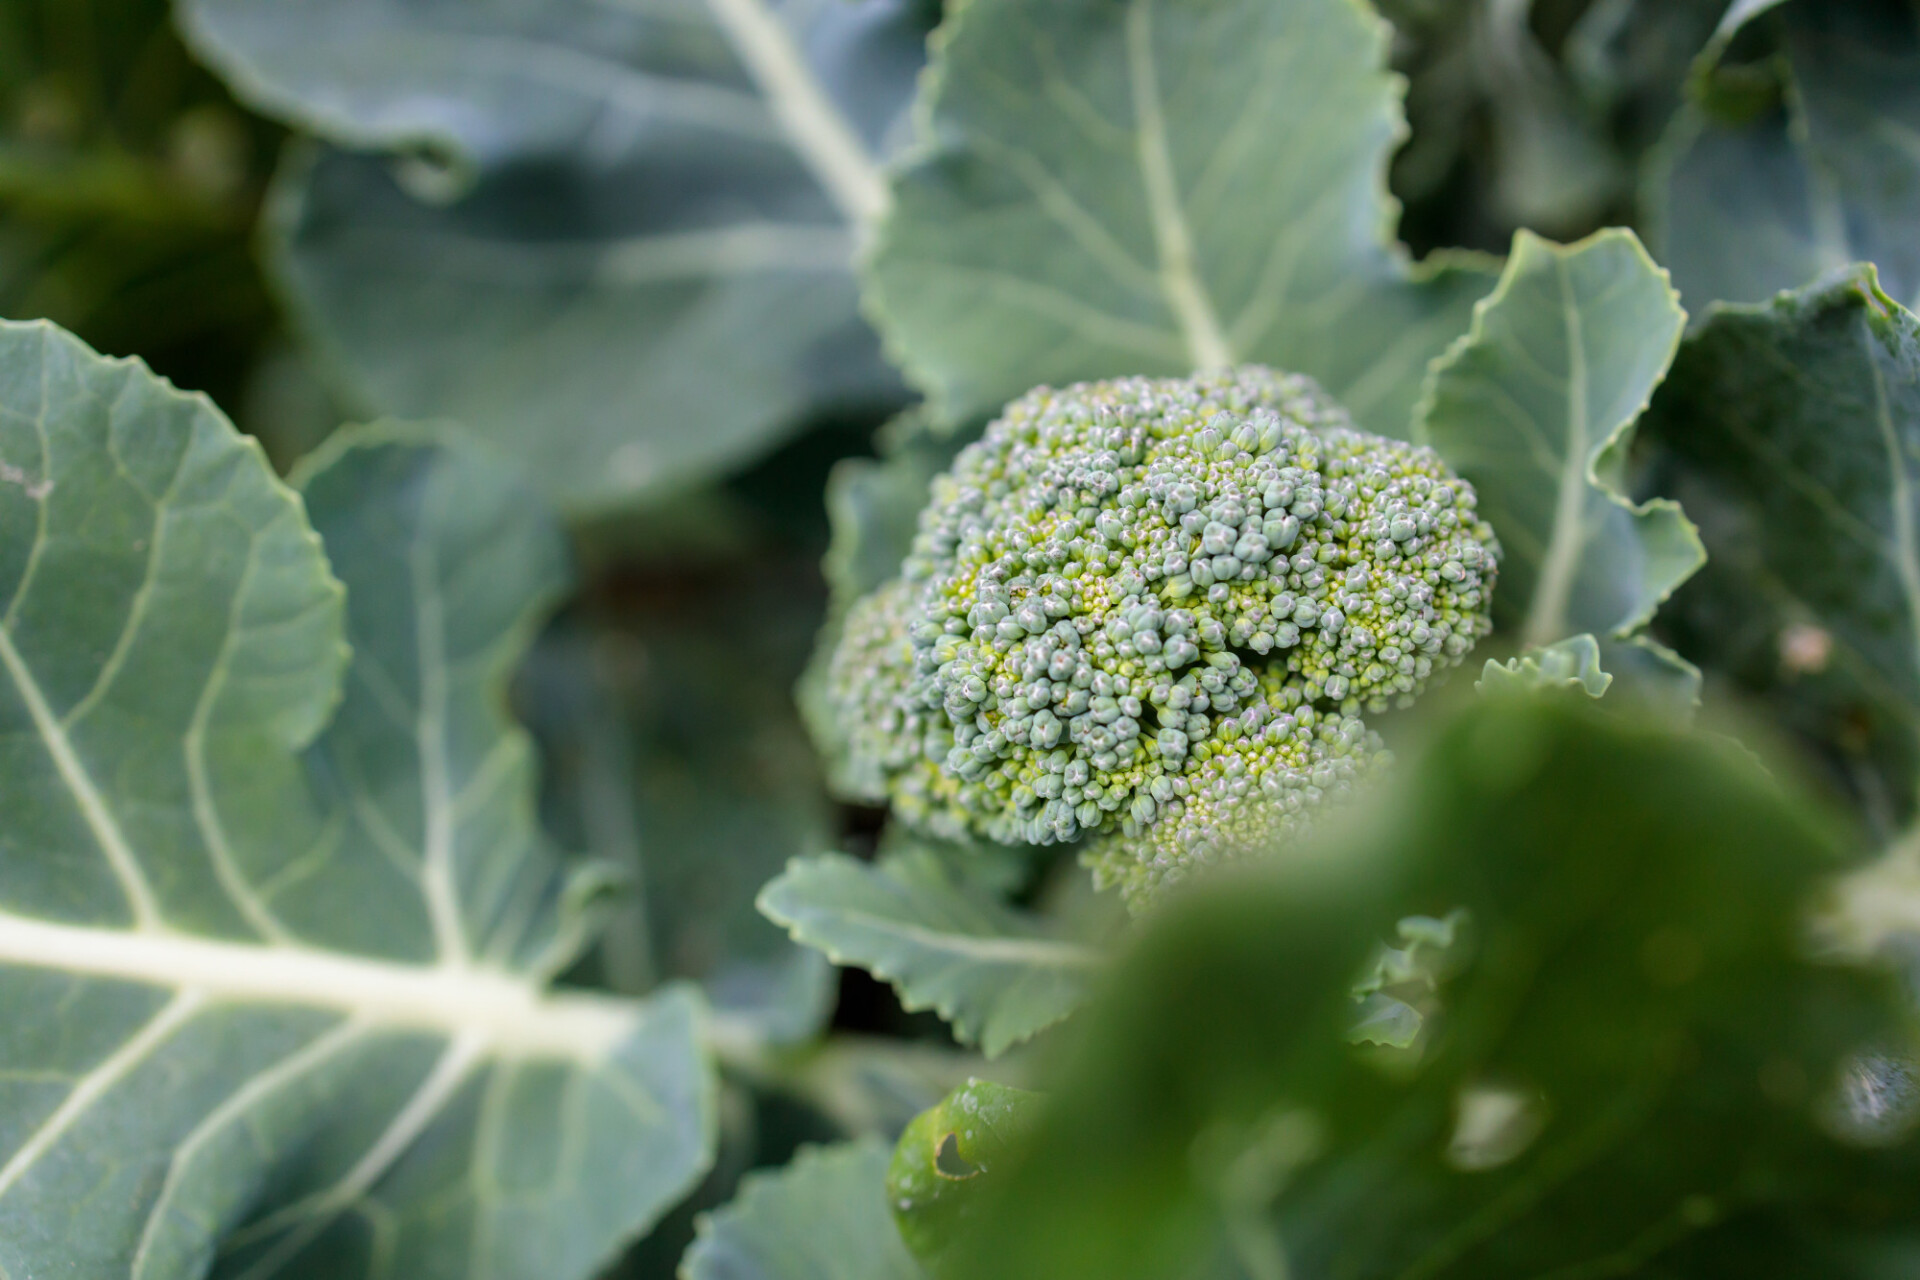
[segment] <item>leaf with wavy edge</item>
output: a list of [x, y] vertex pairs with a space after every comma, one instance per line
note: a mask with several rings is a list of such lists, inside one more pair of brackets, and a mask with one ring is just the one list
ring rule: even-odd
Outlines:
[[985, 415], [1034, 385], [1127, 374], [1169, 374], [1251, 360], [1313, 375], [1370, 429], [1402, 439], [1427, 361], [1465, 328], [1470, 305], [1490, 284], [1479, 262], [1457, 258], [1416, 270], [1390, 238], [1395, 208], [1384, 187], [1388, 155], [1404, 134], [1399, 81], [1386, 70], [1388, 27], [1355, 0], [1054, 0], [972, 0], [945, 20], [920, 94], [920, 140], [896, 179], [894, 208], [882, 222], [867, 277], [870, 312], [893, 353], [945, 421]]
[[[458, 418], [510, 452], [549, 493], [578, 515], [598, 514], [748, 459], [825, 407], [890, 407], [902, 391], [859, 314], [850, 262], [863, 231], [888, 201], [881, 167], [911, 91], [928, 27], [913, 0], [852, 5], [791, 0], [504, 1], [416, 0], [177, 0], [183, 28], [195, 47], [251, 105], [359, 155], [313, 150], [288, 163], [269, 210], [269, 257], [314, 342], [353, 401], [380, 413]], [[425, 149], [452, 160], [452, 172], [391, 155]]]
[[858, 966], [895, 985], [907, 1010], [934, 1009], [949, 1022], [962, 1043], [978, 1043], [990, 1059], [1070, 1014], [1105, 961], [1099, 951], [1049, 936], [1031, 919], [955, 882], [932, 852], [908, 849], [875, 866], [837, 853], [795, 860], [761, 891], [759, 909], [800, 941], [820, 949], [838, 964]]
[[1614, 677], [1602, 669], [1600, 645], [1593, 635], [1584, 633], [1549, 645], [1529, 650], [1503, 663], [1489, 658], [1475, 687], [1482, 694], [1523, 695], [1544, 691], [1579, 691], [1592, 698], [1603, 697]]
[[748, 1174], [733, 1202], [698, 1220], [698, 1238], [689, 1249], [678, 1271], [682, 1280], [887, 1280], [923, 1280], [924, 1273], [908, 1252], [889, 1211], [885, 1181], [891, 1152], [875, 1138], [825, 1147], [803, 1147], [785, 1168]]
[[135, 363], [102, 359], [52, 326], [0, 324], [0, 741], [0, 1006], [0, 1273], [137, 1277], [413, 1276], [423, 1254], [505, 1279], [583, 1276], [687, 1187], [709, 1158], [713, 1087], [695, 1042], [699, 1009], [681, 992], [643, 1003], [543, 991], [584, 935], [565, 866], [538, 843], [525, 738], [504, 718], [504, 681], [563, 572], [556, 531], [510, 477], [426, 437], [371, 433], [343, 442], [305, 474], [305, 502], [351, 592], [345, 601], [301, 502], [202, 397], [178, 394]]
[[1628, 231], [1606, 231], [1566, 248], [1520, 232], [1499, 287], [1477, 306], [1472, 329], [1434, 366], [1417, 419], [1417, 440], [1430, 444], [1477, 489], [1481, 510], [1501, 539], [1504, 553], [1495, 601], [1496, 620], [1517, 629], [1521, 645], [1538, 648], [1586, 631], [1624, 637], [1644, 626], [1661, 603], [1705, 558], [1696, 533], [1676, 503], [1659, 500], [1635, 506], [1622, 491], [1622, 474], [1635, 423], [1673, 358], [1686, 319], [1665, 276]]

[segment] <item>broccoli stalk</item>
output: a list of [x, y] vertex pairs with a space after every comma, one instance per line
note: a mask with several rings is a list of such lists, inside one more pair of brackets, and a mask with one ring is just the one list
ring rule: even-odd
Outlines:
[[1136, 906], [1191, 867], [1287, 836], [1329, 795], [1347, 790], [1385, 754], [1360, 714], [1410, 702], [1435, 675], [1459, 663], [1487, 630], [1498, 552], [1492, 530], [1475, 515], [1475, 494], [1431, 450], [1365, 434], [1308, 379], [1253, 366], [1183, 379], [1133, 378], [1034, 391], [1014, 403], [935, 480], [902, 574], [852, 607], [827, 668], [825, 695], [850, 731], [848, 776], [863, 798], [890, 800], [898, 817], [937, 836], [1042, 844], [1095, 836], [1082, 855], [1104, 885], [1117, 883]]

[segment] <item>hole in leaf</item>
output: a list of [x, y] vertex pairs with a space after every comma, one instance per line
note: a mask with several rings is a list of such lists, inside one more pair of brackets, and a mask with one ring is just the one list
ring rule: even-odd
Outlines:
[[941, 1139], [936, 1149], [934, 1164], [935, 1171], [939, 1176], [952, 1180], [964, 1180], [978, 1175], [983, 1170], [969, 1162], [960, 1154], [958, 1147], [958, 1133], [949, 1130]]

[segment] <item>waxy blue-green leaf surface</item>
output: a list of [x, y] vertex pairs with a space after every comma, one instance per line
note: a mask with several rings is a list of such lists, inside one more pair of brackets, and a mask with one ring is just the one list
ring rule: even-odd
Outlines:
[[1495, 619], [1517, 630], [1523, 644], [1540, 647], [1587, 631], [1623, 636], [1644, 625], [1671, 591], [1697, 568], [1703, 556], [1695, 532], [1675, 503], [1657, 502], [1635, 507], [1620, 490], [1635, 421], [1672, 361], [1685, 318], [1666, 279], [1629, 232], [1607, 232], [1565, 248], [1522, 232], [1498, 289], [1477, 307], [1472, 330], [1435, 367], [1418, 416], [1417, 438], [1431, 445], [1476, 488], [1482, 516], [1492, 523], [1503, 547]]
[[1681, 650], [1768, 697], [1789, 725], [1840, 756], [1856, 784], [1869, 775], [1880, 822], [1895, 827], [1912, 815], [1916, 761], [1920, 761], [1920, 430], [1920, 321], [1878, 290], [1870, 269], [1861, 269], [1765, 305], [1715, 308], [1686, 342], [1648, 417], [1649, 432], [1672, 458], [1663, 486], [1698, 516], [1711, 559], [1698, 580], [1678, 595], [1668, 613]]
[[1354, 0], [971, 0], [948, 15], [921, 90], [919, 141], [900, 172], [867, 274], [870, 310], [892, 353], [946, 421], [986, 415], [1032, 386], [1127, 374], [1174, 374], [1253, 361], [1314, 376], [1369, 429], [1403, 439], [1427, 362], [1466, 327], [1470, 306], [1492, 283], [1477, 262], [1415, 271], [1391, 237], [1396, 209], [1384, 191], [1386, 159], [1404, 131], [1398, 82], [1385, 70], [1386, 25]]
[[[1920, 115], [1920, 15], [1897, 0], [1774, 0], [1733, 5], [1695, 71], [1698, 101], [1678, 114], [1653, 177], [1653, 215], [1661, 255], [1686, 300], [1696, 309], [1713, 300], [1756, 303], [1856, 261], [1875, 262], [1887, 293], [1911, 307], [1920, 297]], [[1738, 37], [1777, 51], [1776, 62], [1723, 71], [1721, 61]], [[1755, 89], [1755, 78], [1774, 80], [1769, 89]]]
[[308, 149], [287, 164], [268, 222], [270, 254], [305, 330], [351, 395], [372, 412], [458, 418], [494, 442], [569, 510], [589, 515], [739, 463], [825, 409], [895, 404], [901, 389], [857, 312], [851, 261], [863, 231], [888, 200], [882, 171], [922, 57], [927, 22], [914, 0], [655, 0], [637, 4], [352, 0], [286, 6], [265, 0], [179, 0], [189, 38], [246, 101], [347, 151]]
[[0, 576], [0, 725], [0, 1005], [0, 1273], [18, 1277], [415, 1277], [436, 1269], [532, 1280], [584, 1276], [687, 1189], [709, 1157], [713, 1089], [695, 1042], [698, 1008], [681, 992], [642, 1003], [543, 992], [584, 939], [586, 881], [544, 848], [533, 822], [529, 749], [504, 714], [504, 683], [531, 629], [566, 578], [558, 535], [529, 493], [504, 473], [425, 436], [372, 433], [345, 442], [303, 476], [304, 504], [204, 399], [175, 392], [136, 363], [104, 360], [49, 325], [0, 325]]
[[1050, 935], [1041, 923], [994, 900], [978, 888], [960, 883], [931, 851], [909, 848], [874, 866], [833, 852], [795, 861], [759, 895], [760, 909], [801, 941], [824, 951], [835, 963], [857, 965], [894, 984], [908, 1010], [933, 1008], [952, 1024], [957, 1039], [978, 1045], [991, 1058], [1070, 1014], [1104, 961], [1097, 950]]
[[886, 1179], [890, 1152], [879, 1141], [871, 1138], [824, 1148], [803, 1148], [785, 1168], [748, 1174], [735, 1201], [705, 1217], [679, 1271], [681, 1280], [910, 1280], [922, 1280], [925, 1274], [908, 1251], [888, 1209]]

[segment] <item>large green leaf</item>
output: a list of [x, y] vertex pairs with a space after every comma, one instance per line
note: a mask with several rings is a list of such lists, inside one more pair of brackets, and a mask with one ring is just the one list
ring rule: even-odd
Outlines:
[[1389, 237], [1395, 212], [1384, 190], [1385, 161], [1403, 131], [1398, 81], [1385, 70], [1387, 26], [1354, 0], [1060, 0], [1040, 6], [1015, 0], [971, 0], [948, 17], [922, 90], [923, 138], [896, 181], [894, 210], [883, 222], [868, 275], [872, 312], [891, 349], [945, 420], [985, 415], [1033, 385], [1124, 374], [1168, 374], [1253, 360], [1313, 375], [1370, 429], [1403, 438], [1427, 362], [1466, 327], [1469, 307], [1491, 284], [1477, 262], [1415, 272]]
[[1566, 248], [1520, 232], [1498, 289], [1477, 306], [1472, 329], [1434, 368], [1416, 418], [1416, 438], [1432, 445], [1477, 489], [1482, 515], [1491, 522], [1504, 547], [1495, 617], [1527, 646], [1546, 646], [1586, 632], [1623, 639], [1645, 625], [1663, 600], [1701, 565], [1704, 555], [1695, 529], [1673, 501], [1633, 504], [1623, 492], [1625, 462], [1636, 422], [1670, 365], [1686, 319], [1663, 272], [1648, 258], [1630, 231], [1608, 231]]
[[[1913, 142], [1920, 125], [1920, 16], [1902, 0], [1794, 0], [1733, 5], [1696, 71], [1700, 100], [1677, 116], [1652, 188], [1658, 245], [1684, 295], [1698, 307], [1713, 299], [1755, 303], [1854, 261], [1876, 262], [1886, 290], [1910, 307], [1920, 296], [1920, 155]], [[1760, 67], [1721, 64], [1737, 36], [1780, 55]]]
[[683, 1280], [922, 1280], [924, 1274], [905, 1247], [888, 1210], [885, 1183], [889, 1153], [877, 1140], [869, 1139], [832, 1147], [803, 1149], [785, 1169], [748, 1175], [736, 1200], [702, 1220], [699, 1238], [688, 1252], [679, 1272]]
[[874, 866], [837, 853], [796, 860], [760, 893], [760, 909], [803, 942], [823, 950], [836, 963], [858, 965], [895, 984], [907, 1009], [934, 1008], [953, 1025], [955, 1036], [965, 1043], [978, 1043], [990, 1058], [1070, 1014], [1104, 959], [1097, 950], [1051, 936], [1039, 922], [961, 884], [930, 851], [908, 849]]
[[0, 713], [7, 745], [0, 780], [0, 1124], [0, 1272], [20, 1276], [395, 1276], [466, 1267], [504, 1277], [581, 1277], [682, 1193], [708, 1160], [713, 1103], [692, 1001], [678, 992], [644, 1003], [543, 991], [583, 940], [582, 881], [542, 845], [533, 821], [529, 748], [502, 711], [506, 676], [566, 572], [552, 522], [509, 475], [425, 437], [375, 433], [344, 442], [305, 475], [303, 504], [204, 400], [178, 394], [133, 363], [103, 360], [51, 326], [0, 325], [0, 581]]
[[1672, 457], [1666, 487], [1697, 516], [1712, 558], [1699, 579], [1677, 595], [1667, 615], [1682, 652], [1769, 697], [1789, 724], [1838, 756], [1890, 827], [1911, 817], [1920, 749], [1920, 458], [1920, 322], [1877, 289], [1871, 269], [1863, 268], [1765, 306], [1715, 307], [1687, 341], [1648, 416], [1648, 431]]
[[430, 151], [445, 161], [313, 150], [286, 167], [268, 233], [273, 258], [306, 328], [357, 399], [382, 413], [454, 417], [482, 431], [574, 512], [596, 512], [749, 458], [823, 408], [893, 404], [900, 390], [858, 314], [850, 265], [857, 240], [888, 199], [880, 168], [921, 59], [926, 23], [915, 0], [850, 5], [809, 0], [720, 0], [637, 4], [352, 0], [293, 6], [262, 0], [178, 0], [183, 25], [195, 45], [252, 104], [340, 146], [377, 153]]
[[[1722, 1278], [1893, 1275], [1862, 1260], [1877, 1244], [1920, 1223], [1911, 1112], [1900, 1086], [1898, 1054], [1895, 984], [1805, 957], [1806, 895], [1840, 864], [1835, 837], [1738, 746], [1581, 710], [1580, 700], [1499, 700], [1474, 705], [1429, 745], [1372, 819], [1175, 905], [1153, 927], [1086, 1018], [1073, 1051], [1042, 1084], [1051, 1098], [1028, 1151], [991, 1190], [955, 1274], [997, 1280], [1243, 1275], [1355, 1280], [1621, 1276]], [[1370, 946], [1412, 915], [1434, 921], [1462, 910], [1446, 965], [1428, 973], [1433, 1008], [1408, 1049], [1350, 1045]]]

